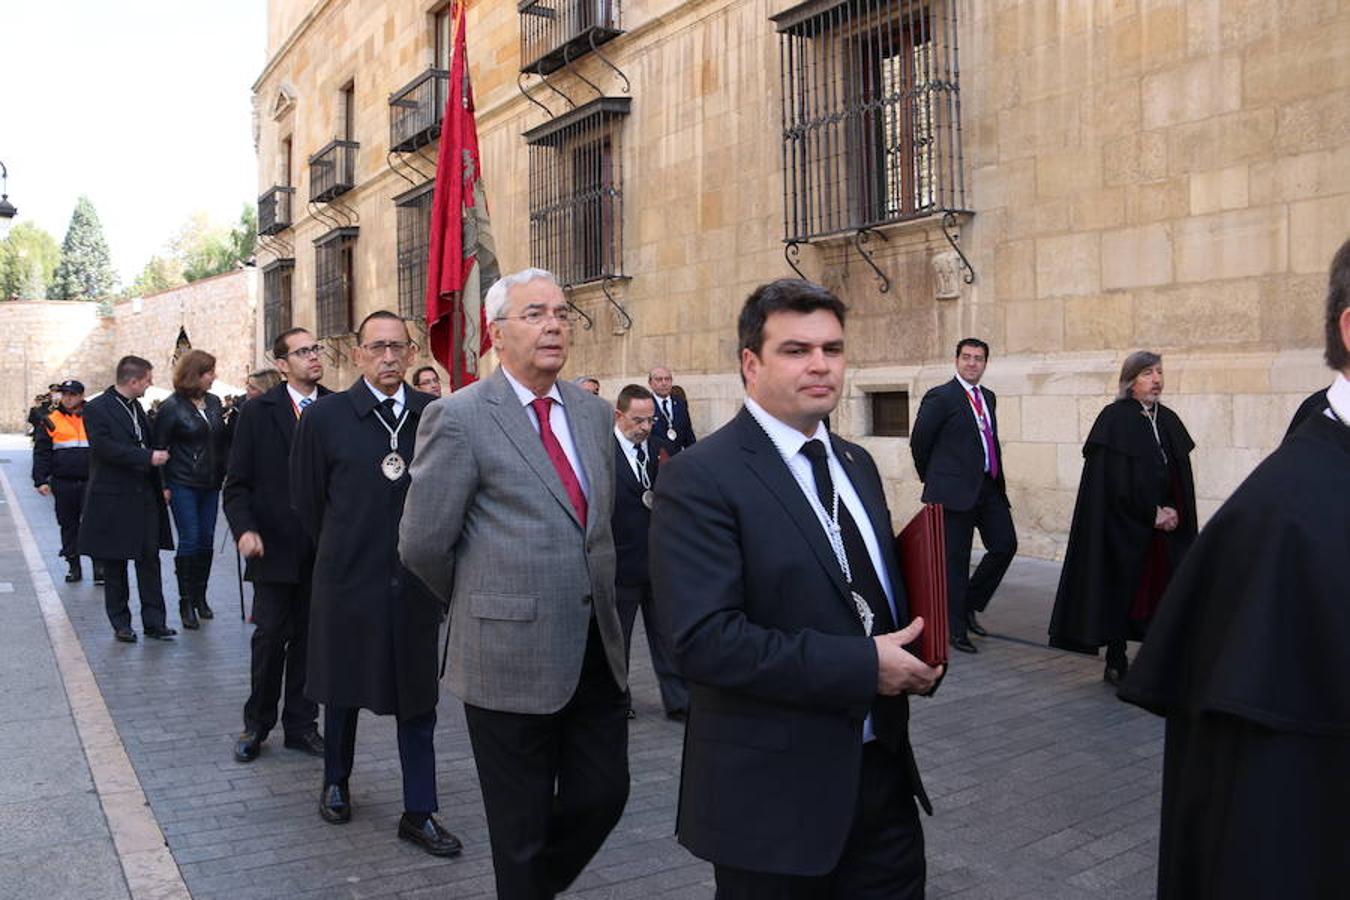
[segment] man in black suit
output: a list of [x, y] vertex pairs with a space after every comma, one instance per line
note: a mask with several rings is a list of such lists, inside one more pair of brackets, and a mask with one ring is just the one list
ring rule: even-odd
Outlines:
[[405, 322], [393, 312], [378, 310], [365, 317], [357, 331], [353, 360], [362, 374], [348, 390], [321, 398], [299, 418], [290, 459], [291, 498], [300, 523], [315, 544], [306, 693], [325, 705], [325, 761], [319, 815], [332, 824], [348, 823], [353, 811], [348, 781], [353, 767], [359, 709], [395, 716], [403, 785], [403, 811], [396, 834], [438, 857], [461, 853], [461, 842], [432, 815], [438, 810], [434, 742], [438, 695], [437, 650], [441, 605], [399, 562], [397, 544], [420, 418], [432, 398], [407, 386], [403, 380], [415, 348]]
[[242, 556], [248, 561], [244, 577], [254, 584], [253, 621], [255, 626], [251, 641], [251, 692], [243, 708], [244, 729], [235, 743], [235, 760], [247, 763], [257, 758], [261, 745], [277, 722], [277, 706], [284, 693], [283, 723], [284, 746], [321, 757], [325, 746], [317, 728], [318, 705], [305, 695], [311, 576], [314, 562], [314, 547], [292, 508], [288, 461], [298, 419], [320, 396], [330, 393], [317, 383], [323, 378], [322, 348], [306, 328], [293, 328], [276, 337], [272, 349], [275, 367], [287, 380], [245, 404], [238, 414], [223, 494], [223, 509]]
[[[986, 635], [975, 614], [984, 611], [1017, 551], [1017, 540], [1006, 490], [996, 412], [997, 398], [992, 391], [978, 385], [988, 362], [989, 346], [979, 339], [965, 338], [956, 345], [956, 377], [925, 393], [911, 431], [910, 445], [919, 478], [924, 483], [923, 502], [943, 504], [948, 567], [949, 633], [951, 646], [964, 652], [977, 652], [968, 635]], [[974, 530], [978, 529], [986, 552], [973, 576], [969, 570]]]
[[674, 672], [670, 657], [668, 630], [655, 615], [648, 564], [648, 539], [654, 486], [658, 474], [660, 441], [652, 432], [655, 403], [652, 394], [640, 385], [630, 384], [622, 389], [616, 401], [614, 437], [616, 488], [611, 524], [617, 557], [616, 576], [616, 598], [627, 651], [631, 657], [631, 639], [637, 613], [641, 608], [654, 670], [657, 677], [666, 717], [678, 720], [685, 719], [689, 694], [681, 678]]
[[649, 373], [649, 386], [654, 397], [656, 409], [653, 429], [670, 457], [697, 442], [692, 426], [687, 402], [673, 394], [674, 381], [672, 371], [664, 366], [656, 366]]
[[90, 556], [103, 571], [105, 579], [105, 607], [117, 641], [132, 643], [138, 639], [131, 625], [127, 560], [135, 562], [143, 628], [147, 637], [162, 640], [172, 638], [177, 630], [167, 627], [158, 551], [174, 549], [160, 469], [169, 459], [169, 451], [152, 449], [150, 422], [139, 401], [153, 382], [152, 364], [143, 358], [125, 355], [116, 366], [116, 384], [85, 405], [84, 422], [90, 449], [89, 484], [78, 536], [79, 554]]
[[678, 839], [696, 855], [714, 863], [720, 900], [744, 898], [922, 898], [925, 880], [924, 842], [914, 798], [930, 810], [909, 742], [907, 693], [928, 693], [942, 675], [903, 649], [923, 630], [921, 619], [896, 630], [909, 619], [883, 486], [867, 451], [828, 432], [823, 420], [838, 404], [844, 376], [844, 305], [825, 288], [807, 282], [781, 279], [752, 293], [740, 315], [741, 372], [748, 398], [734, 421], [665, 465], [658, 486], [652, 525], [651, 568], [659, 614], [671, 623], [676, 665], [691, 689], [678, 822]]

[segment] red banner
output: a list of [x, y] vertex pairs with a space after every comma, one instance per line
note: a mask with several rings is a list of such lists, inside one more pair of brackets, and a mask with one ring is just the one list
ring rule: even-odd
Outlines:
[[452, 390], [468, 385], [479, 378], [479, 358], [490, 348], [483, 302], [486, 291], [499, 275], [482, 178], [472, 90], [466, 52], [465, 4], [462, 0], [458, 5], [445, 111], [443, 115], [430, 226], [426, 315], [431, 353], [449, 372]]

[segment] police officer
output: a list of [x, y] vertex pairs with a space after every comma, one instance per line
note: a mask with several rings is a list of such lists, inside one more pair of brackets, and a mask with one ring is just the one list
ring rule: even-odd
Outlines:
[[[85, 388], [81, 382], [71, 379], [53, 387], [62, 397], [57, 407], [35, 424], [32, 475], [35, 487], [41, 495], [55, 497], [55, 512], [61, 534], [61, 556], [67, 560], [69, 570], [64, 580], [69, 583], [82, 581], [83, 572], [76, 544], [89, 470], [89, 446], [83, 417]], [[102, 584], [102, 573], [96, 564], [94, 574], [95, 584]]]

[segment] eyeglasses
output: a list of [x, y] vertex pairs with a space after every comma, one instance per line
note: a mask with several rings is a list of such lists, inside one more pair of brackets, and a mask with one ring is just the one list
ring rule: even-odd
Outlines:
[[651, 424], [655, 422], [655, 416], [636, 416], [626, 413], [622, 413], [626, 418], [635, 425], [640, 426], [646, 424]]
[[413, 344], [409, 341], [377, 341], [366, 344], [360, 345], [363, 350], [375, 356], [382, 356], [388, 351], [392, 351], [396, 357], [407, 353]]
[[569, 327], [574, 319], [574, 312], [568, 307], [559, 307], [550, 312], [542, 309], [531, 309], [522, 314], [498, 316], [495, 321], [514, 319], [523, 321], [531, 327], [538, 327], [544, 324], [550, 318], [555, 319], [561, 327]]
[[320, 355], [322, 351], [321, 345], [315, 344], [297, 348], [284, 354], [287, 358], [293, 356], [302, 359], [314, 358]]

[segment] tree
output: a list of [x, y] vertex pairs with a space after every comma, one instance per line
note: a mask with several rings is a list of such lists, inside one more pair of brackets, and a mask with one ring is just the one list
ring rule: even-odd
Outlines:
[[126, 291], [127, 296], [141, 296], [165, 290], [182, 285], [185, 281], [181, 265], [175, 258], [154, 255], [147, 263], [132, 285]]
[[62, 300], [94, 300], [109, 295], [115, 288], [117, 279], [112, 268], [109, 251], [96, 210], [88, 198], [82, 195], [78, 200], [61, 248], [61, 259], [55, 271], [50, 296]]
[[7, 238], [0, 243], [0, 299], [7, 300], [12, 299], [29, 300], [45, 298], [61, 256], [60, 247], [55, 238], [38, 226], [30, 222], [23, 222], [13, 228]]
[[246, 204], [235, 227], [228, 229], [212, 226], [204, 212], [197, 212], [182, 226], [169, 244], [170, 253], [181, 264], [184, 281], [191, 282], [232, 270], [253, 258], [256, 240], [256, 212], [252, 204]]

